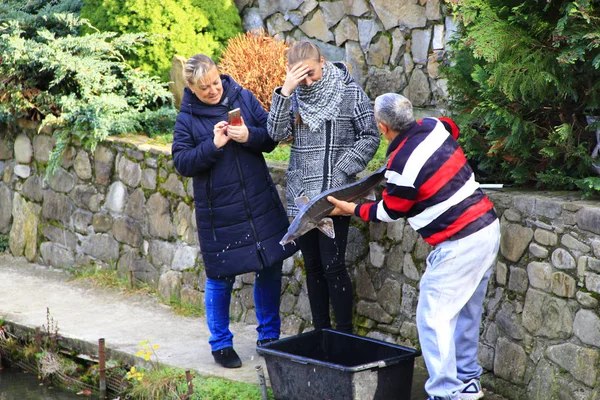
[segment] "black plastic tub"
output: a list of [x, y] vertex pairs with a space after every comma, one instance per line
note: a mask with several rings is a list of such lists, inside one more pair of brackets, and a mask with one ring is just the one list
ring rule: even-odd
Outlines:
[[265, 358], [270, 381], [275, 398], [289, 400], [325, 399], [332, 400], [369, 400], [373, 399], [386, 400], [410, 400], [415, 356], [422, 354], [417, 350], [360, 336], [325, 329], [310, 332], [272, 342], [257, 348], [257, 352]]

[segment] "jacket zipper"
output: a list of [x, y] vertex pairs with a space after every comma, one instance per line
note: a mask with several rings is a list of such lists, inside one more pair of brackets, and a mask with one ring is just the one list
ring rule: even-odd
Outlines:
[[327, 179], [332, 180], [332, 174], [328, 174], [329, 166], [329, 161], [328, 163], [329, 155], [329, 151], [330, 153], [329, 147], [331, 135], [331, 121], [326, 121], [325, 124], [326, 137], [325, 148], [325, 153], [323, 169], [323, 181], [321, 193], [328, 189], [327, 184]]
[[240, 178], [241, 183], [241, 187], [244, 200], [244, 204], [249, 222], [250, 224], [256, 245], [258, 259], [262, 264], [262, 259], [259, 253], [262, 251], [262, 246], [258, 238], [256, 228], [253, 222], [252, 216], [249, 207], [249, 202], [247, 196], [244, 179], [242, 174], [242, 170], [239, 159], [237, 146], [233, 146], [235, 156], [236, 164]]
[[216, 232], [214, 224], [214, 213], [212, 205], [212, 198], [211, 200], [212, 194], [212, 170], [210, 170], [209, 175], [209, 189], [207, 195], [208, 204], [210, 216], [210, 221], [211, 229], [214, 241], [217, 241], [216, 234]]

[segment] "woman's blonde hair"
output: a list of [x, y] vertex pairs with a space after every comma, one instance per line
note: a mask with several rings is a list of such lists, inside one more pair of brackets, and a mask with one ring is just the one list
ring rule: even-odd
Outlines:
[[196, 54], [188, 59], [185, 64], [183, 70], [183, 75], [186, 82], [189, 86], [195, 86], [206, 74], [210, 70], [214, 67], [216, 68], [215, 62], [209, 57], [203, 54]]
[[296, 64], [305, 60], [312, 59], [320, 62], [323, 56], [321, 51], [319, 47], [313, 43], [307, 40], [303, 40], [294, 43], [291, 47], [286, 54], [288, 65], [292, 65]]

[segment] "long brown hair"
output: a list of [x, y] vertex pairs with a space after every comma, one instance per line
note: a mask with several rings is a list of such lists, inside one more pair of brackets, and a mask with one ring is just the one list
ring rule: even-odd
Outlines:
[[[301, 40], [293, 44], [287, 52], [286, 55], [288, 66], [291, 66], [303, 61], [308, 60], [314, 60], [319, 62], [324, 58], [321, 50], [318, 46], [311, 42], [307, 40]], [[300, 116], [299, 112], [296, 112], [295, 119], [296, 124], [304, 124]]]

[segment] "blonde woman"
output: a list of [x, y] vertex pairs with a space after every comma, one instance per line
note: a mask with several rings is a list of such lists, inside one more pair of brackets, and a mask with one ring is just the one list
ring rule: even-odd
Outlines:
[[[176, 122], [172, 152], [175, 166], [181, 175], [193, 178], [194, 198], [199, 240], [207, 279], [205, 290], [206, 320], [211, 334], [209, 341], [215, 361], [226, 368], [241, 367], [241, 360], [233, 348], [233, 335], [229, 329], [229, 309], [233, 284], [237, 275], [249, 272], [256, 272], [254, 288], [255, 309], [258, 322], [258, 345], [279, 339], [280, 330], [279, 304], [280, 300], [282, 261], [297, 251], [294, 244], [282, 247], [278, 242], [287, 230], [288, 220], [262, 154], [273, 150], [276, 144], [267, 133], [266, 126], [267, 114], [253, 94], [243, 88], [227, 75], [220, 75], [215, 62], [204, 54], [192, 56], [185, 64], [184, 75], [187, 85]], [[236, 108], [241, 110], [241, 124], [236, 126], [228, 124], [228, 112]]]

